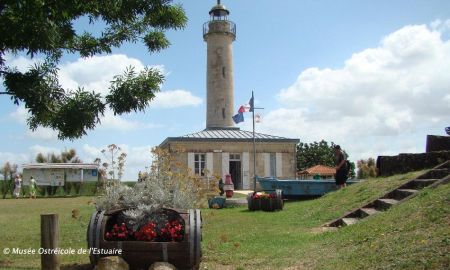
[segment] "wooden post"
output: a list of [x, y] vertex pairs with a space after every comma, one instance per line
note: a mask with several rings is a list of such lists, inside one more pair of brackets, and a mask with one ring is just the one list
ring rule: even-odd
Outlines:
[[[53, 253], [58, 248], [59, 244], [59, 227], [58, 214], [41, 214], [41, 248], [44, 249], [45, 253]], [[41, 270], [60, 270], [60, 262], [59, 255], [55, 254], [41, 254]]]

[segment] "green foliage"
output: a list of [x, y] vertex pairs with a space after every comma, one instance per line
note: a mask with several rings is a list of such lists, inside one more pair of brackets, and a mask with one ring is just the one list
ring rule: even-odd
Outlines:
[[38, 153], [35, 158], [36, 163], [48, 163], [46, 162], [53, 163], [82, 163], [82, 160], [80, 160], [75, 149], [69, 149], [71, 150], [66, 150], [62, 151], [59, 155], [52, 153], [50, 154], [49, 158], [46, 158], [42, 153]]
[[348, 175], [348, 176], [350, 179], [354, 179], [356, 176], [356, 167], [354, 162], [350, 162], [350, 169]]
[[358, 179], [364, 179], [370, 177], [375, 177], [377, 176], [377, 172], [376, 163], [374, 158], [370, 158], [366, 160], [359, 160], [357, 163], [358, 168], [357, 175]]
[[47, 160], [42, 153], [38, 153], [35, 159], [36, 162], [39, 163], [46, 163], [47, 161]]
[[[149, 103], [156, 95], [153, 93], [159, 90], [159, 85], [162, 84], [164, 77], [157, 69], [149, 69], [147, 68], [138, 75], [136, 73], [132, 67], [126, 70], [124, 76], [116, 76], [110, 89], [111, 93], [106, 96], [107, 104], [108, 102], [110, 107], [116, 114], [127, 113], [134, 111], [142, 111], [147, 107]], [[154, 92], [149, 91], [149, 89], [153, 89]]]
[[8, 193], [13, 193], [14, 185], [13, 180], [14, 176], [17, 172], [18, 166], [17, 164], [10, 164], [10, 162], [6, 162], [1, 168], [0, 171], [3, 177], [3, 179], [1, 182], [1, 190], [3, 198], [4, 199], [5, 199]]
[[[332, 167], [335, 167], [334, 154], [333, 148], [335, 146], [334, 142], [329, 143], [323, 140], [319, 142], [307, 143], [300, 142], [297, 146], [297, 169], [301, 171], [319, 164]], [[344, 155], [348, 156], [343, 149]]]
[[[79, 1], [19, 0], [0, 2], [0, 76], [4, 83], [6, 91], [0, 93], [9, 95], [15, 104], [23, 103], [31, 115], [28, 120], [29, 127], [34, 131], [39, 125], [57, 130], [59, 139], [75, 139], [84, 136], [87, 130], [92, 130], [98, 124], [106, 106], [110, 107], [116, 115], [132, 111], [143, 110], [153, 98], [163, 80], [163, 75], [157, 70], [149, 68], [137, 75], [131, 67], [124, 76], [116, 76], [112, 82], [110, 94], [105, 97], [91, 92], [96, 89], [62, 89], [58, 79], [58, 64], [63, 54], [80, 54], [83, 58], [99, 54], [111, 53], [114, 47], [119, 47], [126, 42], [143, 42], [151, 53], [161, 51], [170, 45], [164, 32], [183, 28], [187, 22], [187, 18], [182, 7], [169, 0]], [[17, 53], [25, 53], [31, 58], [37, 55], [43, 56], [44, 62], [35, 65], [22, 73], [6, 65], [4, 55]], [[76, 32], [73, 26], [79, 18], [88, 18], [91, 26], [83, 32]], [[98, 35], [92, 32], [93, 26], [103, 27]]]

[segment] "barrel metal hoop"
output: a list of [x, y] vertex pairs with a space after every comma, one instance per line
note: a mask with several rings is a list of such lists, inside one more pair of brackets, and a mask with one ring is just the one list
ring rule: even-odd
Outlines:
[[[96, 225], [95, 240], [94, 247], [96, 248], [100, 248], [100, 244], [101, 230], [102, 223], [105, 211], [101, 211], [96, 220]], [[99, 255], [95, 255], [96, 259], [96, 261], [98, 260], [100, 256]], [[99, 221], [100, 219], [100, 223]]]
[[90, 221], [90, 222], [88, 226], [88, 248], [89, 248], [93, 247], [94, 243], [94, 228], [93, 228], [95, 220], [98, 214], [98, 213], [96, 210], [92, 215]]
[[196, 216], [196, 231], [195, 236], [196, 254], [195, 258], [196, 260], [196, 265], [200, 263], [201, 253], [201, 235], [202, 237], [201, 228], [201, 213], [199, 209], [197, 209], [195, 210]]
[[[121, 241], [117, 241], [117, 250], [121, 250], [122, 252], [123, 249], [123, 242]], [[123, 254], [123, 252], [119, 253], [122, 254]]]
[[195, 228], [195, 218], [194, 211], [193, 209], [189, 209], [189, 240], [190, 258], [190, 264], [193, 265], [194, 265], [195, 261], [194, 260], [194, 254], [195, 236], [194, 232]]
[[167, 242], [163, 242], [162, 245], [163, 263], [164, 262], [168, 262], [168, 255]]

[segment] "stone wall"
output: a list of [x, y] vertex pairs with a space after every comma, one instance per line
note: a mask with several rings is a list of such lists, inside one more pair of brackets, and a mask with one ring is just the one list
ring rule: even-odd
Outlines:
[[427, 136], [426, 147], [426, 152], [443, 151], [450, 151], [450, 136], [443, 136], [429, 135]]
[[378, 176], [387, 176], [425, 169], [428, 169], [436, 166], [450, 159], [450, 151], [437, 151], [435, 152], [422, 153], [412, 154], [400, 154], [396, 156], [378, 156], [377, 161]]

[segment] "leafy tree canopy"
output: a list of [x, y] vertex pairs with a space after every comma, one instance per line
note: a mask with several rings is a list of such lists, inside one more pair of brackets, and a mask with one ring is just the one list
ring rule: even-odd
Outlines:
[[[307, 143], [300, 142], [297, 146], [297, 170], [302, 171], [316, 165], [323, 165], [333, 167], [335, 167], [334, 153], [333, 149], [336, 144], [333, 142], [329, 143], [323, 140], [319, 142]], [[355, 178], [355, 164], [352, 162], [350, 162], [349, 178]], [[345, 156], [348, 157], [348, 155], [343, 148], [342, 150]]]
[[335, 145], [334, 142], [329, 143], [323, 140], [319, 142], [307, 143], [300, 142], [297, 146], [297, 170], [304, 170], [308, 168], [312, 167], [316, 165], [324, 165], [328, 166], [333, 167], [335, 166], [334, 155], [333, 149]]
[[54, 154], [56, 153], [52, 153], [46, 157], [41, 153], [37, 153], [35, 160], [38, 163], [82, 163], [82, 160], [80, 160], [75, 149], [69, 149], [71, 150], [66, 150], [62, 151], [60, 155]]
[[[98, 54], [111, 53], [112, 48], [121, 46], [125, 42], [143, 42], [151, 53], [167, 48], [170, 44], [164, 32], [171, 29], [181, 29], [187, 24], [187, 18], [182, 6], [173, 4], [171, 0], [134, 0], [112, 1], [99, 0], [93, 1], [76, 0], [68, 1], [38, 0], [6, 0], [0, 2], [0, 75], [6, 90], [0, 94], [9, 95], [15, 104], [23, 103], [31, 115], [28, 120], [28, 124], [33, 131], [39, 126], [48, 127], [58, 131], [59, 139], [73, 139], [80, 138], [99, 123], [107, 106], [116, 114], [128, 113], [132, 111], [143, 111], [154, 97], [164, 79], [163, 73], [155, 69], [148, 68], [137, 74], [131, 66], [123, 75], [115, 76], [109, 89], [109, 94], [104, 97], [90, 89], [63, 89], [58, 80], [58, 64], [63, 54], [78, 54], [83, 57], [89, 57]], [[23, 73], [5, 63], [5, 54], [26, 53], [31, 59], [37, 55], [43, 55], [45, 60]], [[81, 18], [88, 18], [91, 25], [97, 24], [103, 27], [100, 34], [90, 33], [91, 28], [79, 34], [73, 27], [74, 22]]]

